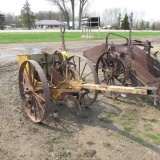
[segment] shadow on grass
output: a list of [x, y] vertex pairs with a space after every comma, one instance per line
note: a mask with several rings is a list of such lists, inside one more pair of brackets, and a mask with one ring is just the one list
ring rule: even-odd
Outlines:
[[140, 137], [137, 137], [132, 135], [125, 131], [121, 130], [118, 128], [113, 124], [112, 125], [112, 129], [111, 130], [125, 137], [130, 139], [131, 140], [140, 144], [143, 146], [148, 148], [160, 154], [160, 148], [144, 140]]
[[[71, 114], [65, 106], [60, 106], [59, 109], [59, 113], [58, 117], [51, 116], [53, 115], [51, 114], [48, 118], [46, 122], [47, 123], [42, 123], [41, 126], [47, 129], [56, 131], [62, 133], [70, 133], [70, 134], [79, 132], [79, 131], [83, 130], [85, 124], [86, 125], [94, 127], [98, 126], [106, 130], [110, 130], [127, 138], [137, 143], [141, 144], [141, 145], [154, 151], [155, 152], [160, 153], [160, 148], [155, 145], [150, 143], [146, 141], [142, 138], [137, 136], [135, 136], [126, 131], [120, 129], [116, 126], [115, 125], [113, 120], [111, 119], [120, 116], [122, 109], [121, 109], [115, 105], [110, 103], [102, 102], [102, 105], [97, 102], [96, 102], [88, 109], [83, 109], [82, 113], [81, 115], [76, 117]], [[104, 113], [105, 117], [102, 116]]]
[[125, 98], [118, 98], [117, 101], [128, 105], [134, 105], [139, 107], [143, 107], [147, 106], [156, 107], [154, 104], [154, 102], [153, 98], [141, 95], [142, 96], [139, 96], [131, 94], [127, 94], [127, 97]]

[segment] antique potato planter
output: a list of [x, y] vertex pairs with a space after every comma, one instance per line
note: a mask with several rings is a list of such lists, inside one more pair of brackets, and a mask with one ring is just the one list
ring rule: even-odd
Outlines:
[[[100, 55], [98, 58], [96, 66], [96, 71], [88, 57], [86, 58], [82, 56], [74, 56], [68, 57], [64, 52], [60, 52], [56, 51], [52, 54], [45, 53], [28, 55], [19, 55], [18, 58], [20, 68], [19, 71], [19, 88], [22, 101], [22, 104], [27, 115], [31, 120], [37, 123], [43, 121], [47, 117], [50, 112], [52, 107], [58, 106], [60, 103], [64, 103], [72, 113], [76, 115], [81, 113], [81, 108], [92, 104], [97, 98], [99, 91], [106, 93], [127, 93], [144, 95], [153, 96], [157, 104], [159, 104], [160, 91], [159, 90], [159, 85], [155, 86], [151, 83], [146, 87], [140, 87], [122, 86], [126, 83], [126, 67], [119, 57], [111, 49], [107, 48], [107, 51]], [[119, 86], [114, 83], [109, 83], [114, 81], [114, 79], [118, 80], [123, 85]], [[99, 80], [100, 82], [104, 81], [105, 84], [99, 84]], [[101, 78], [99, 75], [99, 70], [101, 70]], [[158, 78], [153, 81], [157, 84], [157, 80]], [[129, 69], [129, 74], [131, 74], [130, 71]], [[136, 74], [135, 71], [132, 73]], [[114, 72], [113, 67], [115, 70]]]

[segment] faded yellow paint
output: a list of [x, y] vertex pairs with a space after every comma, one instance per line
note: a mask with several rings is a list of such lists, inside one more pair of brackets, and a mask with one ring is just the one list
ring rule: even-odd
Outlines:
[[18, 63], [20, 67], [22, 63], [27, 60], [30, 60], [30, 55], [18, 55]]
[[68, 55], [66, 51], [62, 51], [61, 53], [64, 58], [67, 58], [68, 56]]
[[64, 81], [60, 83], [56, 86], [49, 86], [50, 88], [50, 93], [52, 101], [56, 102], [54, 103], [61, 101], [62, 99], [62, 93], [67, 92], [67, 89], [69, 93], [74, 88], [78, 90], [82, 89], [82, 84], [80, 82], [74, 81], [70, 80], [72, 81]]

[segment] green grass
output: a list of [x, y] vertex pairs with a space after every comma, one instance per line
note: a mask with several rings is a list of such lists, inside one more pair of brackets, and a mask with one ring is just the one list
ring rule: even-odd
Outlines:
[[154, 119], [150, 119], [150, 122], [155, 123], [159, 122], [157, 121], [159, 120], [152, 118]]
[[121, 102], [117, 100], [116, 100], [114, 101], [113, 101], [115, 105], [117, 105], [121, 104]]
[[156, 145], [160, 145], [160, 137], [159, 132], [156, 134], [150, 133], [146, 133], [146, 136], [151, 139], [153, 140]]
[[53, 152], [53, 150], [54, 152], [53, 147], [49, 147], [48, 150], [48, 152]]
[[130, 125], [125, 125], [124, 128], [125, 131], [130, 132], [132, 128], [132, 126]]
[[153, 130], [152, 125], [148, 123], [146, 123], [142, 126], [144, 126], [145, 131], [149, 131]]
[[69, 150], [63, 150], [60, 154], [61, 157], [69, 157], [71, 154]]
[[112, 123], [114, 121], [106, 117], [103, 117], [99, 119], [101, 122], [108, 123]]
[[107, 148], [111, 148], [112, 147], [111, 143], [107, 142], [105, 142], [104, 141], [103, 146]]
[[53, 138], [49, 138], [48, 141], [47, 139], [45, 143], [49, 145], [53, 144], [57, 144], [62, 142], [63, 141], [59, 138], [61, 137], [57, 137]]
[[[34, 42], [57, 42], [61, 41], [60, 33], [58, 32], [46, 32], [48, 33], [42, 32], [38, 32], [28, 33], [23, 32], [19, 33], [0, 33], [0, 43], [17, 43]], [[80, 32], [66, 32], [65, 35], [65, 41], [78, 41], [87, 40], [86, 38], [82, 38], [82, 33]], [[160, 32], [134, 32], [133, 31], [132, 36], [133, 39], [138, 38], [154, 37], [158, 37], [160, 36]], [[105, 38], [108, 32], [100, 32], [99, 35], [99, 39], [105, 41]], [[94, 38], [89, 38], [89, 40], [97, 40], [98, 38], [98, 33], [96, 32], [92, 32], [92, 37]], [[128, 31], [124, 32], [114, 32], [122, 36], [128, 37], [129, 33]], [[116, 36], [112, 36], [109, 38], [114, 39], [118, 39], [120, 38]], [[112, 31], [113, 30], [109, 31], [112, 32]]]
[[[86, 157], [92, 157], [95, 156], [93, 155], [97, 153], [95, 152], [97, 151], [93, 150], [89, 149], [91, 150], [87, 149], [84, 153], [85, 158]], [[90, 158], [88, 158], [88, 159], [89, 159]]]
[[90, 116], [84, 113], [80, 115], [80, 118], [84, 119], [88, 119], [89, 117]]

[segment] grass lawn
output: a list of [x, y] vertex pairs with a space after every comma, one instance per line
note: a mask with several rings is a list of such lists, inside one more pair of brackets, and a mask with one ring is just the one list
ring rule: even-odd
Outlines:
[[[55, 42], [61, 41], [61, 36], [59, 32], [37, 32], [27, 33], [23, 32], [25, 33], [0, 33], [0, 43], [15, 43], [32, 42], [50, 42], [57, 41]], [[80, 41], [87, 40], [87, 38], [82, 38], [82, 33], [80, 32], [66, 32], [65, 35], [65, 41]], [[160, 37], [160, 32], [132, 32], [132, 38], [134, 39], [150, 37]], [[98, 32], [92, 32], [91, 35], [94, 38], [89, 38], [89, 40], [105, 40], [106, 36], [108, 32], [99, 32], [99, 39], [98, 36]], [[128, 37], [129, 33], [128, 31], [124, 32], [114, 32], [114, 33], [118, 34], [122, 36]], [[112, 39], [116, 39], [120, 37], [114, 36], [109, 37]]]

